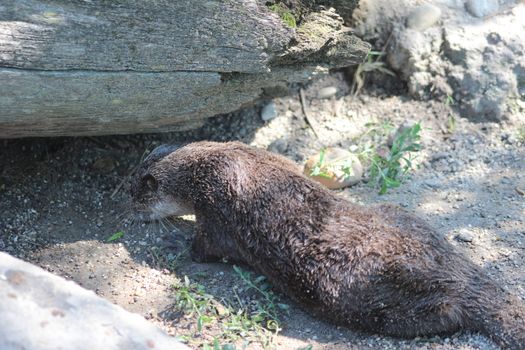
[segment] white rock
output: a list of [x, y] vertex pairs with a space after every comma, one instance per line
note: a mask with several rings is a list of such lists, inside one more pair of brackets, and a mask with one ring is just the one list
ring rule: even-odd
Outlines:
[[415, 30], [422, 31], [428, 28], [433, 26], [440, 18], [442, 13], [440, 8], [434, 5], [430, 4], [424, 4], [417, 7], [408, 15], [406, 23], [407, 27]]
[[0, 289], [3, 294], [0, 300], [0, 349], [52, 350], [59, 349], [92, 350], [90, 349], [123, 350], [131, 349], [142, 350], [156, 349], [161, 350], [190, 350], [137, 314], [133, 314], [99, 297], [93, 292], [85, 289], [72, 282], [54, 275], [35, 266], [0, 252]]
[[319, 90], [317, 95], [319, 99], [326, 99], [331, 97], [335, 95], [338, 91], [336, 87], [330, 86], [328, 87], [326, 87]]
[[476, 17], [481, 18], [491, 15], [496, 14], [499, 9], [499, 5], [498, 0], [467, 0], [465, 6], [468, 12], [472, 15]]
[[456, 238], [457, 240], [469, 243], [473, 242], [473, 241], [475, 237], [474, 233], [466, 229], [461, 229], [457, 235], [456, 234]]
[[277, 117], [277, 112], [275, 103], [272, 101], [263, 107], [263, 108], [261, 112], [261, 119], [264, 121], [268, 121], [273, 119]]

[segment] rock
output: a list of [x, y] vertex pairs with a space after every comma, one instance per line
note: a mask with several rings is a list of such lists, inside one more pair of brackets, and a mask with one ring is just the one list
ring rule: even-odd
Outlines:
[[[513, 110], [517, 95], [522, 97], [523, 86], [522, 82], [525, 75], [525, 3], [517, 3], [511, 6], [509, 1], [500, 1], [501, 7], [498, 8], [498, 0], [430, 1], [423, 5], [414, 8], [415, 0], [398, 0], [386, 7], [383, 0], [366, 0], [366, 5], [357, 9], [355, 27], [357, 33], [363, 37], [374, 41], [378, 47], [386, 46], [386, 61], [406, 82], [410, 94], [415, 97], [425, 99], [440, 99], [444, 101], [453, 97], [455, 106], [463, 117], [476, 121], [491, 121], [500, 122], [516, 112]], [[440, 18], [432, 7], [438, 5], [441, 10]], [[504, 5], [507, 10], [510, 6], [512, 10], [501, 11]], [[482, 16], [482, 20], [474, 16]]]
[[[361, 181], [363, 173], [363, 168], [361, 163], [356, 155], [346, 150], [339, 148], [327, 148], [324, 152], [323, 162], [319, 164], [321, 156], [321, 152], [309, 158], [306, 163], [304, 169], [304, 174], [319, 182], [330, 189], [339, 189], [353, 185]], [[318, 175], [312, 175], [316, 168], [322, 174]], [[349, 173], [344, 170], [349, 170]]]
[[475, 237], [474, 233], [466, 229], [461, 229], [455, 237], [458, 241], [466, 242], [468, 243], [472, 243]]
[[190, 350], [137, 314], [133, 314], [99, 297], [93, 292], [85, 289], [72, 282], [54, 275], [35, 266], [0, 252], [0, 289], [5, 295], [0, 300], [0, 349], [19, 349], [36, 350], [69, 349], [83, 350], [94, 349], [117, 350], [133, 349], [140, 350], [159, 349]]
[[427, 187], [434, 188], [439, 188], [441, 185], [441, 181], [437, 178], [430, 178], [432, 179], [428, 179], [423, 182]]
[[431, 163], [432, 162], [439, 161], [439, 160], [448, 158], [451, 156], [450, 153], [446, 152], [436, 152], [435, 154], [434, 152], [430, 158]]
[[281, 138], [272, 142], [266, 149], [274, 153], [283, 154], [287, 151], [288, 147], [288, 143], [285, 139]]
[[499, 5], [498, 0], [466, 0], [465, 7], [470, 14], [477, 18], [481, 18], [495, 14], [499, 10]]
[[264, 121], [269, 121], [277, 117], [277, 112], [275, 102], [271, 101], [262, 108], [261, 113], [261, 119]]
[[330, 87], [326, 87], [319, 90], [317, 96], [320, 99], [326, 99], [336, 95], [336, 94], [338, 91], [338, 89], [337, 88], [333, 86], [328, 86]]
[[116, 164], [114, 159], [110, 157], [104, 157], [97, 159], [93, 164], [93, 168], [96, 170], [103, 172], [110, 172], [115, 169]]
[[411, 12], [407, 18], [406, 23], [407, 27], [415, 30], [422, 31], [432, 26], [440, 19], [441, 15], [441, 9], [435, 5], [429, 4], [424, 4], [417, 7]]

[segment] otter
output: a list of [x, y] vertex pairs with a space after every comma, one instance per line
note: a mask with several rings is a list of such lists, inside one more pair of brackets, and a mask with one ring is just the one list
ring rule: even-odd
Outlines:
[[191, 250], [192, 259], [199, 262], [212, 262], [226, 258], [246, 264], [267, 277], [272, 284], [313, 314], [339, 325], [366, 332], [401, 338], [451, 334], [461, 330], [480, 332], [496, 341], [503, 349], [525, 349], [525, 316], [523, 302], [504, 291], [482, 270], [421, 219], [394, 205], [363, 206], [352, 203], [336, 195], [304, 176], [295, 164], [286, 158], [236, 142], [220, 143], [202, 141], [181, 146], [162, 146], [153, 151], [144, 161], [132, 179], [131, 194], [134, 208], [141, 219], [148, 220], [194, 213], [196, 218], [196, 228]]

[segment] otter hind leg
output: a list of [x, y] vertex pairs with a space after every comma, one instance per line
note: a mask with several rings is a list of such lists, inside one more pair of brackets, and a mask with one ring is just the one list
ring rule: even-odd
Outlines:
[[465, 321], [465, 314], [460, 306], [444, 302], [444, 303], [430, 308], [426, 307], [419, 309], [421, 310], [392, 309], [385, 313], [380, 322], [377, 323], [379, 333], [391, 336], [405, 338], [413, 338], [421, 336], [429, 336], [438, 334], [452, 334], [463, 328]]
[[467, 302], [465, 302], [464, 287], [461, 282], [447, 277], [446, 271], [443, 275], [415, 268], [409, 261], [406, 265], [396, 265], [380, 274], [373, 286], [369, 286], [361, 292], [364, 297], [363, 310], [368, 309], [370, 313], [364, 325], [367, 330], [378, 333], [401, 338], [410, 338], [440, 334], [452, 334], [464, 328], [468, 328], [472, 315]]

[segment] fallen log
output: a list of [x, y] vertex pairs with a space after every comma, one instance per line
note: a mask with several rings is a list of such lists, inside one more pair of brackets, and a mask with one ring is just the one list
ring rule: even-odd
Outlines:
[[3, 0], [0, 7], [0, 138], [36, 136], [91, 135], [153, 132], [195, 128], [204, 118], [234, 110], [259, 98], [267, 90], [293, 82], [303, 82], [329, 69], [360, 63], [370, 47], [351, 33], [335, 10], [314, 6], [301, 8], [295, 22], [294, 8], [281, 7], [281, 12], [259, 0], [218, 1], [126, 0], [105, 1], [83, 0]]

